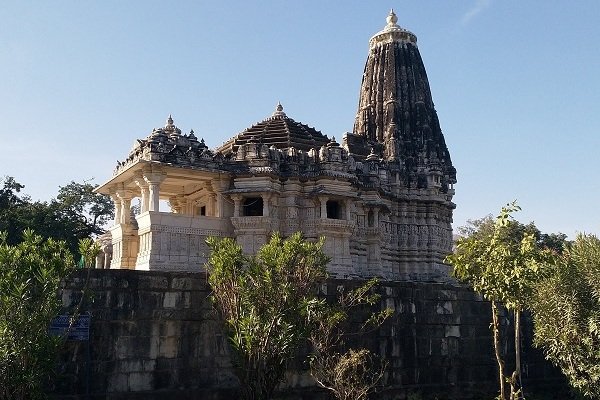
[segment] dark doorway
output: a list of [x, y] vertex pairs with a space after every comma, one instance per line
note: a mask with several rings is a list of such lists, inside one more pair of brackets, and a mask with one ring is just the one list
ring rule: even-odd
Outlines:
[[263, 216], [263, 199], [260, 197], [251, 197], [244, 199], [243, 205], [243, 216]]
[[340, 219], [341, 209], [340, 205], [338, 201], [329, 200], [326, 204], [327, 214], [327, 218], [332, 219]]

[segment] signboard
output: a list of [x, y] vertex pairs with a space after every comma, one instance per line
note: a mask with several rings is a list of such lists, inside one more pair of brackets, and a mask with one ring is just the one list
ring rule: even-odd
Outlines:
[[[89, 330], [91, 323], [91, 313], [79, 315], [78, 319], [74, 321], [72, 325], [71, 324], [71, 320], [73, 316], [66, 314], [55, 317], [51, 322], [49, 330], [49, 334], [55, 336], [64, 336], [68, 332], [67, 339], [77, 341], [89, 341]], [[71, 325], [71, 329], [69, 330], [69, 325]]]

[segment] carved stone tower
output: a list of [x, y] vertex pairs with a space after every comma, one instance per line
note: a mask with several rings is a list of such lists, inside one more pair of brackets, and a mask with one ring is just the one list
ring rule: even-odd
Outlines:
[[398, 163], [406, 184], [424, 185], [423, 170], [434, 168], [438, 173], [443, 185], [456, 183], [456, 172], [452, 165], [434, 106], [425, 69], [417, 45], [417, 38], [413, 33], [396, 25], [397, 18], [392, 9], [388, 16], [385, 28], [370, 39], [368, 58], [365, 67], [361, 86], [358, 110], [354, 126], [354, 133], [365, 138], [369, 146], [375, 147], [386, 161]]
[[[413, 279], [440, 279], [449, 269], [443, 263], [444, 256], [451, 251], [452, 236], [453, 185], [456, 181], [456, 171], [452, 164], [434, 106], [425, 69], [417, 45], [417, 38], [413, 33], [397, 25], [397, 18], [392, 9], [387, 18], [387, 26], [369, 40], [369, 52], [362, 79], [357, 113], [353, 133], [345, 135], [343, 143], [352, 157], [377, 170], [380, 180], [363, 183], [362, 199], [371, 197], [387, 206], [378, 210], [380, 228], [384, 227], [383, 240], [368, 239], [367, 253], [376, 257], [367, 256], [369, 270], [382, 275], [388, 270], [391, 276]], [[375, 190], [365, 190], [370, 184]]]

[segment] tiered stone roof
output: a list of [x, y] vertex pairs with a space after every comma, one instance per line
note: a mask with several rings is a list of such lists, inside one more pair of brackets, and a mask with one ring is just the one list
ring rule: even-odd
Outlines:
[[242, 145], [249, 143], [257, 143], [266, 145], [269, 147], [273, 146], [278, 149], [286, 149], [293, 148], [306, 152], [313, 148], [317, 149], [329, 142], [329, 138], [314, 128], [296, 121], [286, 115], [282, 106], [279, 102], [272, 116], [246, 129], [217, 148], [216, 151], [226, 155], [237, 152], [238, 148]]

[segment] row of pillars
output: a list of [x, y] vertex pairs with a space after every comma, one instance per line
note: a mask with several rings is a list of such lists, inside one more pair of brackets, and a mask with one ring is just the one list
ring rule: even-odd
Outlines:
[[[152, 211], [159, 211], [160, 197], [160, 185], [166, 175], [158, 174], [144, 174], [143, 176], [135, 180], [136, 185], [140, 188], [141, 198], [141, 212]], [[115, 224], [128, 224], [130, 216], [128, 212], [131, 207], [131, 201], [135, 196], [132, 190], [124, 189], [117, 189], [111, 196], [115, 205]]]

